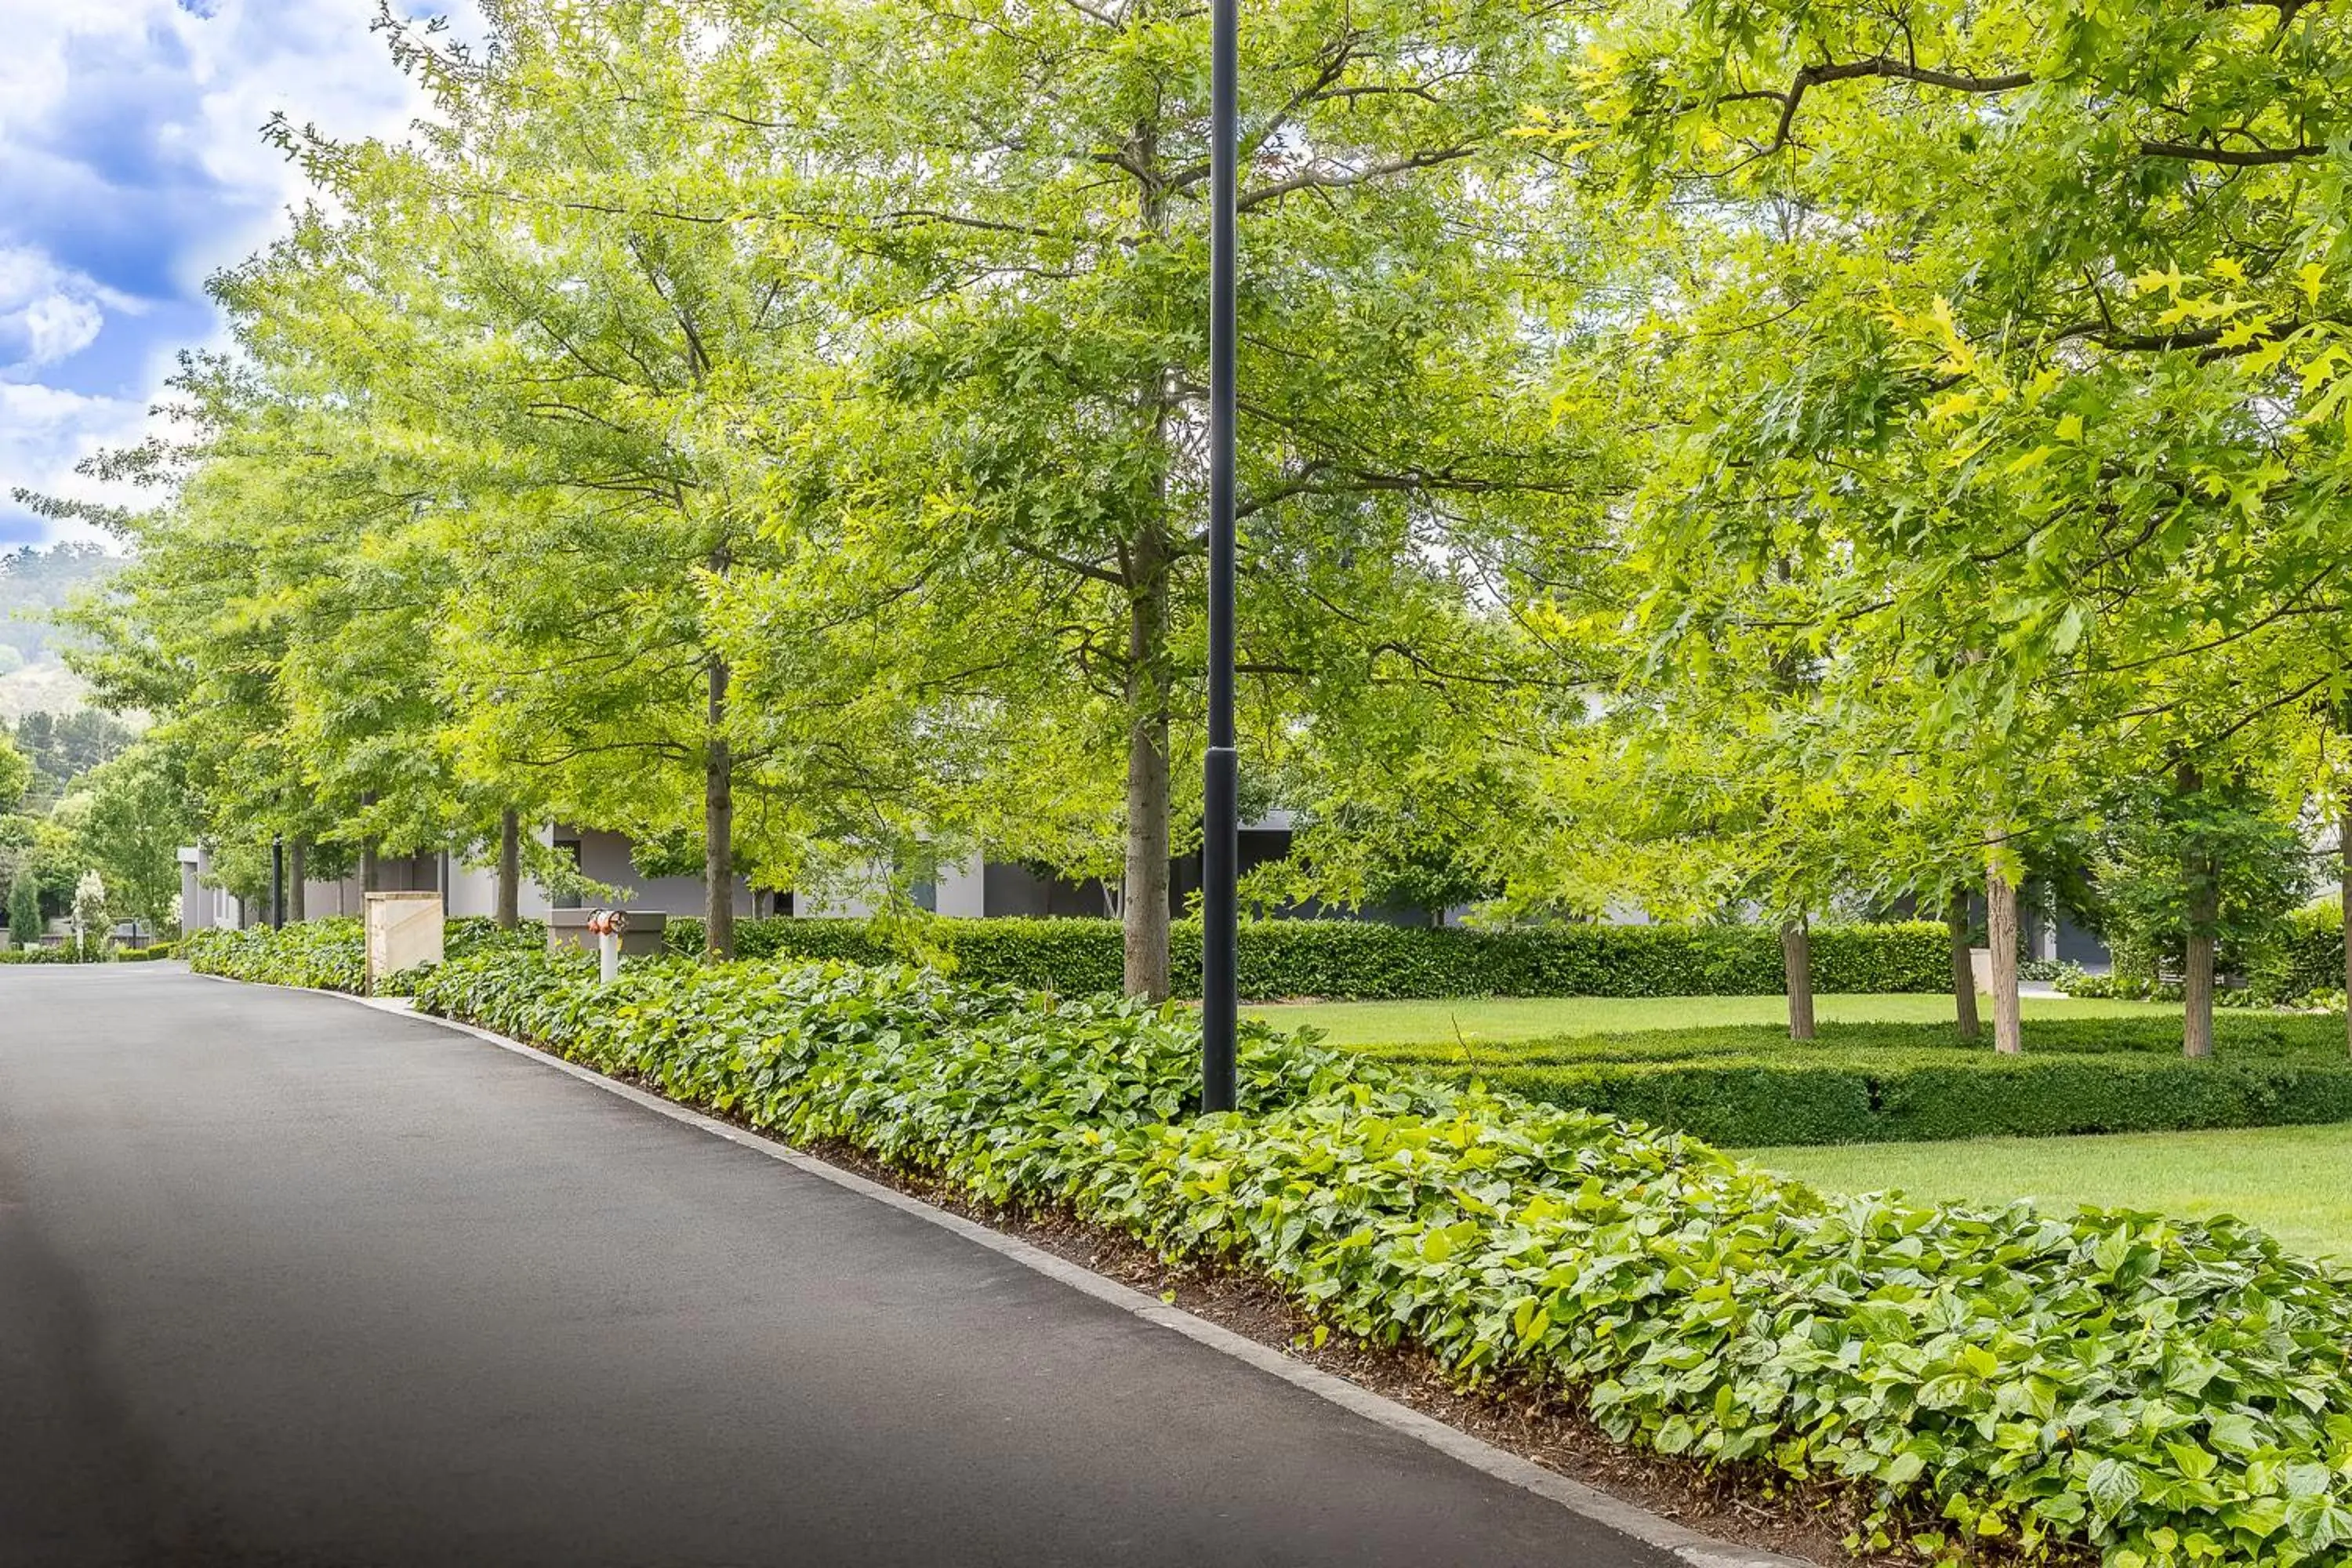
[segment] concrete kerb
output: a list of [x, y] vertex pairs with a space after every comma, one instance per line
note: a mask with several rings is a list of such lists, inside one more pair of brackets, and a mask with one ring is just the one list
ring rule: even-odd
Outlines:
[[[417, 1011], [406, 998], [360, 997], [339, 992], [315, 992], [389, 1014], [420, 1019], [512, 1052], [678, 1122], [684, 1123], [962, 1237], [1077, 1291], [1245, 1363], [1507, 1484], [1520, 1488], [1610, 1530], [1670, 1553], [1696, 1568], [1807, 1568], [1797, 1559], [1709, 1537], [1465, 1433], [1409, 1407], [1021, 1240], [782, 1144], [494, 1032]], [[209, 975], [226, 984], [252, 984]]]

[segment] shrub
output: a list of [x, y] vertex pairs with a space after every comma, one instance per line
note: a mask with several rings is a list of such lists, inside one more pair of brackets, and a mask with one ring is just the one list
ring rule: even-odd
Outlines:
[[[2051, 977], [2060, 993], [2078, 999], [2116, 999], [2179, 1002], [2182, 994], [2180, 985], [2163, 982], [2153, 974], [2120, 966], [2106, 974], [2095, 974], [2072, 963], [2063, 963]], [[2216, 986], [2216, 1005], [2227, 1005], [2223, 988]]]
[[73, 963], [99, 962], [95, 954], [85, 954], [76, 944], [64, 943], [55, 946], [41, 945], [13, 947], [0, 953], [0, 963], [34, 964], [57, 963]]
[[[1783, 989], [1778, 931], [1754, 926], [1559, 926], [1496, 931], [1394, 926], [1365, 921], [1302, 920], [1247, 921], [1240, 937], [1240, 984], [1247, 996], [1377, 1000], [1479, 996], [1769, 994]], [[1082, 994], [1120, 990], [1124, 951], [1118, 923], [1104, 919], [993, 919], [934, 921], [920, 928], [919, 940], [934, 944], [960, 977], [979, 984], [1009, 984]], [[1948, 937], [1941, 924], [1912, 923], [1824, 927], [1811, 933], [1815, 985], [1822, 992], [1936, 992], [1949, 985]], [[738, 958], [783, 956], [885, 964], [909, 957], [864, 921], [783, 918], [740, 922], [736, 932]], [[1201, 936], [1198, 921], [1177, 921], [1172, 937], [1174, 984], [1179, 994], [1198, 995]], [[679, 952], [700, 953], [704, 939], [701, 921], [673, 920], [667, 940]]]
[[1535, 1100], [1643, 1121], [1733, 1146], [2166, 1131], [2352, 1121], [2352, 1071], [2336, 1019], [2238, 1012], [2216, 1020], [2217, 1056], [2199, 1062], [2181, 1058], [2178, 1020], [2162, 1016], [2032, 1020], [2024, 1055], [2007, 1058], [1943, 1025], [1826, 1024], [1813, 1042], [1793, 1042], [1775, 1027], [1743, 1026], [1580, 1037], [1466, 1047], [1449, 1043], [1367, 1048], [1372, 1058], [1471, 1077]]
[[2248, 984], [2267, 1001], [2283, 1002], [2299, 999], [2310, 994], [2342, 991], [2346, 976], [2343, 941], [2343, 912], [2339, 904], [2321, 901], [2296, 910], [2287, 916], [2271, 942], [2246, 962]]
[[2175, 1223], [2151, 1215], [1933, 1206], [1831, 1196], [1737, 1163], [1695, 1140], [1356, 1060], [1249, 1026], [1242, 1042], [1244, 1114], [1192, 1119], [1198, 1030], [1180, 1009], [1047, 999], [953, 984], [913, 969], [863, 970], [842, 964], [633, 964], [606, 990], [587, 959], [499, 952], [451, 962], [419, 982], [421, 1006], [505, 1031], [789, 1138], [837, 1139], [997, 1201], [1063, 1206], [1165, 1251], [1260, 1271], [1335, 1326], [1381, 1342], [1413, 1342], [1470, 1384], [1508, 1372], [1575, 1393], [1614, 1437], [1712, 1462], [1745, 1462], [1853, 1488], [1883, 1526], [1934, 1554], [1939, 1518], [1959, 1542], [1998, 1542], [2032, 1555], [2087, 1542], [2114, 1567], [2352, 1562], [2352, 1278], [2293, 1257], [2238, 1222]]
[[447, 920], [445, 926], [445, 959], [456, 959], [486, 951], [506, 949], [528, 952], [544, 950], [547, 941], [547, 929], [543, 921], [521, 921], [511, 930], [501, 929], [493, 919], [483, 917], [463, 917]]

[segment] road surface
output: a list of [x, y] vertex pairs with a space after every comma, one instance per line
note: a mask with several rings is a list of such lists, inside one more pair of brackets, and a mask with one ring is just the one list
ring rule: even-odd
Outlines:
[[1673, 1559], [940, 1227], [463, 1035], [331, 997], [225, 984], [149, 964], [78, 970], [0, 966], [0, 1562], [10, 1568], [159, 1563], [338, 1568], [807, 1564], [1538, 1564], [1660, 1568]]

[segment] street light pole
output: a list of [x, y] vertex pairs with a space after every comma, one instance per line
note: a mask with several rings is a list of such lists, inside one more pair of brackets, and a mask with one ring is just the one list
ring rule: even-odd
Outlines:
[[1236, 1106], [1238, 770], [1234, 721], [1234, 468], [1236, 396], [1237, 0], [1213, 0], [1211, 322], [1210, 326], [1208, 743], [1204, 765], [1202, 1024], [1202, 1111], [1210, 1114]]
[[287, 911], [285, 846], [282, 834], [273, 837], [271, 850], [271, 912], [270, 922], [273, 929], [283, 929]]

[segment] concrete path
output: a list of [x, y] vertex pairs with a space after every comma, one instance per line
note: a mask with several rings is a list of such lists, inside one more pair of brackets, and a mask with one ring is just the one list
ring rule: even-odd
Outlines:
[[320, 1568], [760, 1564], [1548, 1564], [1661, 1568], [1673, 1559], [949, 1232], [469, 1037], [325, 996], [228, 985], [152, 965], [80, 970], [0, 966], [0, 1563], [11, 1568], [157, 1563]]

